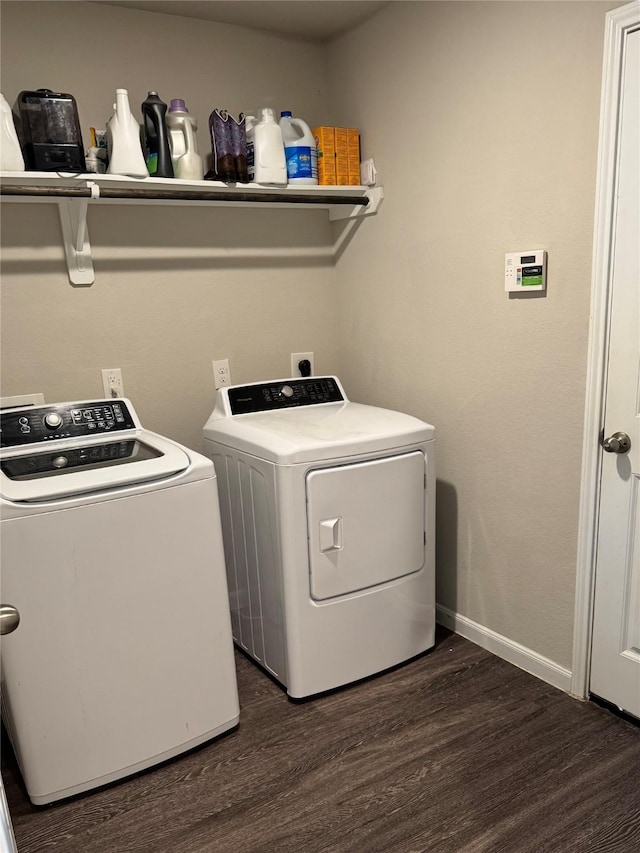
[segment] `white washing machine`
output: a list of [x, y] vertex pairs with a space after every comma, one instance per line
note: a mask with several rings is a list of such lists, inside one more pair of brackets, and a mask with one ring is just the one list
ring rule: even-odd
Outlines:
[[44, 804], [105, 784], [179, 754], [237, 725], [239, 710], [215, 472], [211, 460], [142, 428], [129, 400], [119, 399], [78, 402], [8, 410], [1, 413], [0, 488], [3, 622], [14, 607], [18, 628], [2, 638], [2, 712], [31, 801]]
[[435, 621], [434, 543], [435, 427], [405, 414], [348, 401], [336, 377], [313, 377], [222, 388], [203, 435], [205, 452], [214, 462], [218, 478], [233, 633], [236, 643], [285, 686], [290, 696], [300, 698], [343, 685], [381, 671], [421, 653], [434, 645]]

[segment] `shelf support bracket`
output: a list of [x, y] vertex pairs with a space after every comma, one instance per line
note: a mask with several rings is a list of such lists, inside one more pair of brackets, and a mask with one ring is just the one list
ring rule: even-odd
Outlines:
[[68, 270], [69, 279], [72, 285], [88, 286], [94, 283], [95, 279], [91, 249], [87, 226], [87, 211], [90, 200], [99, 198], [99, 186], [92, 182], [87, 182], [87, 186], [91, 189], [91, 198], [62, 198], [57, 202], [61, 225], [64, 247]]
[[383, 187], [374, 187], [367, 190], [367, 195], [369, 202], [366, 207], [360, 206], [356, 206], [350, 207], [346, 205], [330, 209], [329, 214], [330, 221], [338, 221], [346, 219], [353, 219], [374, 214], [377, 212], [382, 202], [384, 195]]

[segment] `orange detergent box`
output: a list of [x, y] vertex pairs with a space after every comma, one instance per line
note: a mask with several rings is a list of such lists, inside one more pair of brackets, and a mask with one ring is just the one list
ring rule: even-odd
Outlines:
[[337, 185], [336, 163], [335, 128], [327, 126], [320, 126], [313, 129], [313, 134], [316, 141], [318, 160], [318, 181], [320, 185]]
[[361, 184], [360, 169], [360, 137], [358, 128], [347, 128], [347, 147], [348, 169], [348, 183], [352, 186], [357, 186]]
[[336, 170], [336, 185], [343, 186], [349, 185], [348, 162], [348, 149], [347, 144], [348, 136], [346, 128], [336, 127], [335, 130]]

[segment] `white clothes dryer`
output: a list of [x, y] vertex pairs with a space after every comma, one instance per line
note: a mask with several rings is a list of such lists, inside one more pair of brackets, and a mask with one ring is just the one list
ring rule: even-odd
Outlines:
[[409, 415], [349, 401], [337, 377], [312, 377], [222, 388], [203, 435], [205, 452], [214, 462], [218, 478], [233, 633], [236, 643], [285, 686], [291, 697], [301, 698], [344, 685], [401, 663], [433, 646], [435, 630], [434, 532], [435, 470], [435, 428]]
[[49, 803], [126, 776], [183, 752], [237, 725], [239, 710], [215, 472], [211, 460], [143, 428], [130, 402], [124, 398], [11, 409], [1, 413], [0, 489], [3, 614], [14, 607], [18, 628], [2, 638], [2, 713], [31, 800], [37, 804]]

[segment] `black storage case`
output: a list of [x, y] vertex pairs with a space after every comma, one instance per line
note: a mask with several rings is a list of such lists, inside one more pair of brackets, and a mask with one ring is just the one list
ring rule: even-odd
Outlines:
[[72, 95], [64, 93], [57, 93], [47, 89], [39, 89], [35, 91], [22, 91], [18, 96], [16, 104], [20, 122], [19, 133], [27, 169], [39, 171], [63, 171], [86, 172], [86, 165], [76, 101]]

